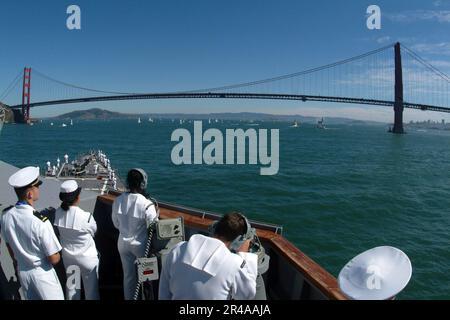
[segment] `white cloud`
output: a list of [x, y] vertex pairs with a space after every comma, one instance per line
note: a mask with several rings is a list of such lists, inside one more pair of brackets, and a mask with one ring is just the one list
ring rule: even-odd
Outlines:
[[450, 42], [441, 42], [439, 43], [421, 43], [413, 45], [412, 50], [416, 51], [420, 53], [429, 54], [442, 55], [446, 55], [450, 56]]
[[396, 22], [405, 22], [428, 21], [436, 21], [440, 23], [450, 23], [450, 10], [415, 10], [413, 11], [406, 11], [399, 13], [392, 14], [387, 12], [385, 15], [389, 20]]
[[386, 43], [390, 41], [391, 41], [391, 37], [389, 36], [383, 36], [385, 37], [381, 37], [377, 39], [377, 43], [382, 44]]
[[429, 63], [435, 67], [448, 68], [450, 68], [450, 61], [438, 60], [430, 60]]

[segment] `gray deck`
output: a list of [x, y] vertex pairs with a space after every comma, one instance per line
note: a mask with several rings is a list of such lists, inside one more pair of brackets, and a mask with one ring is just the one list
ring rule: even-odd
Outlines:
[[[19, 286], [15, 277], [11, 259], [5, 245], [4, 241], [1, 241], [0, 248], [0, 265], [2, 270], [0, 270], [0, 299], [13, 299], [10, 293], [16, 291]], [[41, 177], [43, 183], [40, 188], [40, 198], [35, 205], [35, 209], [39, 211], [49, 207], [58, 208], [61, 202], [59, 198], [60, 187], [61, 181], [55, 178], [49, 177]], [[8, 180], [11, 175], [19, 169], [4, 162], [0, 161], [0, 212], [5, 208], [16, 203], [17, 199], [13, 189], [8, 184]], [[80, 207], [89, 212], [93, 212], [95, 207], [96, 200], [99, 193], [96, 191], [82, 190], [80, 197]]]
[[[79, 185], [86, 191], [93, 191], [99, 194], [103, 194], [109, 191], [116, 191], [121, 192], [125, 191], [125, 186], [121, 179], [116, 174], [116, 189], [113, 183], [109, 176], [107, 167], [105, 167], [95, 153], [90, 153], [82, 156], [76, 160], [74, 164], [70, 163], [67, 164], [63, 163], [56, 176], [60, 181], [69, 180], [76, 180]], [[97, 171], [94, 169], [95, 165], [97, 165]]]

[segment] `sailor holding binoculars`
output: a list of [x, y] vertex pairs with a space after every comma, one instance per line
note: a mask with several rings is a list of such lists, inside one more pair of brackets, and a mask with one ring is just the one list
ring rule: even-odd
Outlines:
[[251, 234], [254, 230], [244, 216], [238, 213], [231, 213], [226, 215], [212, 226], [212, 234], [214, 238], [197, 234], [192, 236], [189, 241], [178, 244], [168, 255], [162, 268], [159, 289], [159, 300], [205, 300], [223, 300], [232, 299], [241, 300], [254, 299], [256, 292], [257, 264], [257, 255], [249, 252]]

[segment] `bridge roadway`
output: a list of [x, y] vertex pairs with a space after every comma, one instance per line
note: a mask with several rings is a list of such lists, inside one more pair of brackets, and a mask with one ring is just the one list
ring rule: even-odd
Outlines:
[[[59, 105], [65, 104], [95, 102], [132, 100], [170, 99], [252, 99], [275, 100], [281, 100], [314, 101], [339, 103], [372, 105], [394, 107], [394, 101], [377, 100], [371, 99], [324, 96], [304, 95], [280, 94], [243, 93], [219, 93], [209, 92], [205, 93], [197, 92], [178, 92], [174, 93], [155, 93], [141, 94], [119, 95], [91, 97], [58, 100], [30, 103], [30, 108], [42, 106]], [[419, 109], [417, 110], [443, 112], [450, 113], [450, 107], [444, 107], [404, 102], [404, 108]], [[12, 109], [21, 109], [23, 105], [8, 106]]]

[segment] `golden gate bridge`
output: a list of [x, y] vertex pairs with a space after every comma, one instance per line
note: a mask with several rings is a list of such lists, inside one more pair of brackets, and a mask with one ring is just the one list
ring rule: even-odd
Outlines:
[[[33, 87], [32, 84], [32, 69], [27, 67], [22, 70], [0, 96], [0, 102], [13, 110], [16, 122], [29, 123], [31, 118], [29, 109], [42, 106], [111, 101], [163, 99], [256, 99], [269, 100], [312, 101], [394, 107], [394, 125], [392, 129], [393, 133], [403, 133], [403, 112], [405, 108], [439, 112], [450, 112], [450, 77], [429, 63], [412, 50], [399, 43], [395, 43], [354, 57], [318, 67], [280, 76], [255, 81], [233, 84], [225, 86], [190, 90], [157, 93], [153, 92], [141, 93], [108, 91], [84, 87], [55, 79], [35, 69], [33, 71]], [[39, 101], [31, 101], [32, 87], [34, 96], [39, 96]]]

